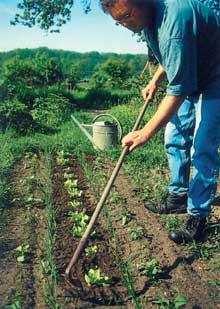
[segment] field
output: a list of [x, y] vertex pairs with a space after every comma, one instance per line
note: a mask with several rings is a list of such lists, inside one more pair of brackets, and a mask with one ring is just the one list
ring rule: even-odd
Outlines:
[[[163, 195], [168, 178], [162, 143], [162, 136], [158, 136], [147, 146], [130, 155], [118, 177], [114, 187], [82, 255], [71, 273], [71, 284], [66, 282], [63, 275], [66, 267], [86, 226], [117, 159], [120, 149], [104, 152], [95, 151], [83, 135], [71, 122], [67, 122], [62, 127], [59, 133], [49, 136], [39, 134], [28, 137], [14, 138], [10, 131], [0, 136], [3, 147], [1, 166], [2, 177], [1, 190], [1, 198], [5, 201], [1, 210], [0, 295], [0, 304], [2, 308], [90, 308], [94, 307], [139, 308], [217, 308], [219, 300], [219, 245], [217, 221], [219, 220], [219, 210], [217, 206], [211, 216], [208, 240], [203, 244], [184, 245], [179, 247], [169, 241], [167, 233], [181, 223], [185, 216], [159, 216], [148, 212], [144, 206], [146, 201], [159, 201]], [[108, 111], [123, 121], [124, 128], [128, 129], [134, 118], [130, 113], [135, 109], [137, 113], [139, 106], [130, 105], [114, 107]], [[91, 119], [91, 112], [79, 112], [75, 114], [81, 121]], [[152, 113], [153, 107], [148, 107], [147, 118]]]
[[[163, 147], [163, 130], [145, 146], [128, 155], [118, 176], [105, 205], [79, 259], [72, 269], [69, 282], [64, 277], [65, 270], [86, 228], [120, 154], [121, 146], [105, 151], [95, 150], [90, 142], [68, 117], [71, 113], [82, 123], [90, 123], [95, 115], [102, 113], [109, 113], [120, 120], [125, 134], [130, 131], [143, 103], [139, 96], [138, 81], [127, 76], [126, 62], [108, 61], [91, 77], [91, 82], [81, 81], [76, 87], [72, 74], [68, 81], [71, 89], [67, 90], [61, 69], [53, 73], [54, 63], [44, 55], [36, 56], [36, 61], [23, 60], [22, 64], [17, 60], [9, 66], [3, 85], [6, 93], [1, 105], [0, 122], [1, 129], [0, 138], [1, 149], [0, 172], [0, 308], [18, 309], [31, 308], [163, 308], [171, 309], [186, 308], [219, 308], [220, 283], [219, 234], [220, 205], [214, 207], [209, 219], [206, 242], [178, 246], [169, 240], [168, 233], [180, 226], [185, 219], [185, 215], [157, 215], [150, 212], [145, 207], [146, 203], [158, 203], [166, 196], [166, 188], [169, 178], [167, 163]], [[154, 112], [163, 94], [163, 89], [148, 108], [143, 123], [147, 121]], [[41, 78], [42, 71], [34, 63], [46, 63], [47, 78]], [[17, 82], [12, 98], [10, 92], [15, 82]], [[25, 76], [15, 74], [20, 67]], [[117, 88], [114, 84], [116, 78], [121, 87]], [[121, 70], [120, 76], [116, 77], [117, 67]], [[31, 80], [33, 73], [37, 76]], [[26, 76], [31, 68], [31, 74]]]

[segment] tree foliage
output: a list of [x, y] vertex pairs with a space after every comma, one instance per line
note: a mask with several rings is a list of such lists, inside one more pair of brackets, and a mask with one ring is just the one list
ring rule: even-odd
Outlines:
[[[74, 0], [20, 0], [18, 4], [18, 8], [20, 12], [16, 14], [14, 20], [10, 22], [12, 25], [21, 24], [25, 26], [32, 27], [36, 25], [40, 26], [41, 29], [52, 32], [59, 32], [59, 28], [63, 26], [67, 22], [71, 19], [71, 10], [74, 4]], [[90, 0], [81, 0], [82, 5], [86, 13], [90, 10], [90, 6], [91, 2]]]
[[112, 59], [110, 58], [105, 62], [98, 67], [96, 72], [93, 74], [92, 79], [95, 85], [93, 86], [98, 87], [117, 88], [121, 88], [126, 82], [129, 77], [131, 77], [131, 66], [124, 60], [116, 59]]
[[62, 84], [64, 81], [64, 75], [62, 71], [60, 63], [54, 59], [48, 57], [44, 54], [38, 54], [32, 59], [20, 59], [17, 57], [12, 59], [5, 63], [3, 70], [3, 81], [1, 85], [4, 95], [1, 96], [0, 113], [0, 118], [1, 130], [10, 125], [15, 128], [17, 131], [25, 133], [30, 130], [51, 128], [55, 127], [65, 119], [69, 113], [68, 110], [71, 105], [71, 99], [69, 94], [65, 94], [65, 90]]

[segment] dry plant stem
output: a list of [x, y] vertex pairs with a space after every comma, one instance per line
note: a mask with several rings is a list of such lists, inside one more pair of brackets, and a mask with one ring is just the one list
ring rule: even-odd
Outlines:
[[[93, 214], [88, 225], [84, 234], [81, 239], [75, 252], [66, 269], [65, 274], [66, 278], [69, 278], [69, 275], [71, 270], [73, 266], [77, 261], [79, 257], [80, 254], [85, 246], [85, 245], [90, 234], [96, 221], [103, 206], [109, 194], [113, 184], [115, 180], [122, 165], [123, 161], [125, 157], [128, 152], [128, 147], [125, 147], [122, 151], [122, 152], [117, 163], [107, 184]], [[147, 107], [152, 97], [148, 97], [145, 102], [142, 108], [134, 126], [132, 131], [134, 131], [138, 129]]]

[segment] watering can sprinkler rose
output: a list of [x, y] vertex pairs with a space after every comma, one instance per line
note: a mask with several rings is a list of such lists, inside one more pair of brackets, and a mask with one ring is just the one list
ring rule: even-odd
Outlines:
[[[77, 125], [90, 141], [93, 145], [95, 149], [103, 150], [111, 148], [117, 145], [120, 141], [122, 137], [122, 127], [119, 121], [113, 116], [109, 114], [100, 114], [94, 118], [91, 125], [87, 124], [80, 124], [78, 120], [72, 115], [71, 116], [72, 119], [76, 125]], [[95, 121], [100, 118], [106, 117], [110, 118], [114, 120], [114, 122], [106, 121]], [[92, 136], [86, 129], [86, 128], [91, 129], [92, 129]]]

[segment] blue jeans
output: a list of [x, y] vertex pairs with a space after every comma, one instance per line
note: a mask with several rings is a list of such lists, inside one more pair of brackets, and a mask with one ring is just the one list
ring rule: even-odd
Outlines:
[[187, 210], [189, 214], [202, 217], [206, 216], [210, 213], [212, 201], [215, 195], [219, 170], [220, 162], [218, 150], [220, 143], [220, 96], [211, 96], [208, 91], [198, 96], [187, 98], [180, 107], [177, 113], [172, 117], [171, 121], [167, 124], [165, 132], [165, 147], [167, 154], [171, 177], [170, 183], [168, 189], [169, 193], [181, 194], [188, 193]]

